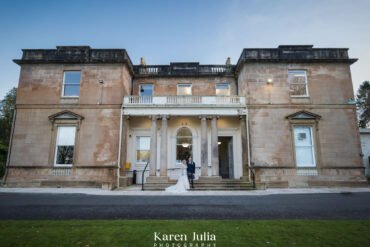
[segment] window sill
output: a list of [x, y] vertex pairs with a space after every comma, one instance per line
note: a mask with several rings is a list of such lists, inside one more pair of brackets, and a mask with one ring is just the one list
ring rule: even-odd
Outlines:
[[52, 167], [57, 168], [72, 168], [73, 165], [64, 165], [54, 164], [54, 166]]
[[77, 97], [64, 97], [60, 98], [60, 103], [63, 104], [77, 104], [79, 100], [79, 98]]
[[310, 98], [310, 96], [308, 95], [304, 95], [300, 96], [296, 95], [298, 96], [292, 96], [292, 95], [289, 97], [294, 98]]

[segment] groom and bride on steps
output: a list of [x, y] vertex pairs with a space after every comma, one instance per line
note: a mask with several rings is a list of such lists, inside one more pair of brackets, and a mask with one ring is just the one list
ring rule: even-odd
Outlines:
[[177, 193], [183, 193], [187, 191], [187, 190], [191, 188], [189, 187], [194, 188], [194, 181], [195, 175], [194, 177], [195, 171], [195, 164], [191, 157], [189, 157], [187, 161], [184, 159], [181, 164], [181, 172], [176, 184], [166, 188], [165, 190], [168, 192]]

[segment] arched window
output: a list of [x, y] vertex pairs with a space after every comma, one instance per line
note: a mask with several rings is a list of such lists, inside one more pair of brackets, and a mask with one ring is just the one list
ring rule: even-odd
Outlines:
[[189, 128], [183, 127], [179, 129], [177, 133], [176, 144], [176, 159], [179, 164], [183, 159], [188, 159], [191, 155], [192, 157], [192, 145], [193, 147], [192, 138], [192, 134]]

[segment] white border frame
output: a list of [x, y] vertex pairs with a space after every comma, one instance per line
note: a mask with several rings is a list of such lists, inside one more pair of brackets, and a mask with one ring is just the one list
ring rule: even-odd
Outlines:
[[[77, 126], [71, 125], [60, 125], [56, 127], [58, 128], [57, 129], [55, 145], [54, 161], [53, 163], [54, 167], [72, 167], [75, 161], [76, 153], [76, 146], [77, 130]], [[72, 164], [58, 164], [56, 163], [57, 159], [58, 146], [59, 132], [59, 128], [61, 127], [73, 127], [75, 130], [75, 134], [74, 143], [73, 147], [74, 147]]]
[[[306, 94], [304, 95], [290, 95], [290, 97], [295, 98], [306, 98], [310, 97], [309, 94], [308, 85], [308, 81], [307, 70], [301, 69], [288, 69], [288, 78], [289, 76], [289, 72], [291, 71], [295, 71], [304, 72], [305, 74]], [[290, 90], [290, 88], [291, 82], [290, 84], [288, 80], [289, 88]], [[298, 83], [294, 83], [292, 84], [296, 84]]]
[[[216, 83], [215, 86], [215, 95], [218, 96], [222, 96], [220, 97], [225, 96], [230, 96], [231, 92], [231, 87], [230, 83], [224, 82], [226, 83]], [[226, 95], [217, 95], [217, 86], [219, 85], [228, 85], [228, 94]]]
[[[64, 98], [79, 98], [80, 96], [81, 91], [80, 91], [79, 90], [79, 95], [77, 96], [65, 96], [65, 73], [68, 72], [80, 72], [80, 81], [78, 85], [79, 85], [80, 86], [80, 90], [81, 90], [82, 72], [82, 70], [63, 70], [63, 80], [61, 93], [61, 97]], [[67, 84], [70, 85], [76, 85], [78, 84]]]
[[[313, 135], [313, 126], [309, 125], [305, 125], [303, 124], [301, 125], [293, 125], [293, 140], [294, 144], [295, 160], [295, 164], [297, 168], [316, 168], [317, 166], [315, 148], [315, 141]], [[307, 127], [310, 129], [311, 141], [311, 147], [313, 163], [314, 164], [298, 165], [297, 158], [297, 153], [296, 149], [297, 147], [295, 141], [295, 128], [298, 127]]]
[[[138, 93], [139, 91], [139, 96], [143, 96], [141, 94], [141, 86], [144, 85], [152, 85], [152, 95], [150, 96], [154, 96], [154, 83], [139, 83], [139, 88]], [[151, 97], [147, 95], [146, 95], [143, 97]]]
[[[193, 94], [192, 87], [192, 83], [178, 83], [177, 86], [177, 90], [176, 94], [177, 92], [176, 96], [192, 96]], [[179, 95], [178, 92], [179, 85], [190, 85], [191, 93], [190, 95]]]

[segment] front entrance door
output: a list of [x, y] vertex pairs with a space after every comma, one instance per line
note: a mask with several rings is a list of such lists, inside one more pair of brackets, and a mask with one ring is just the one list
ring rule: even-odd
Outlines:
[[234, 178], [233, 153], [233, 138], [231, 137], [218, 137], [219, 149], [219, 173], [222, 178]]

